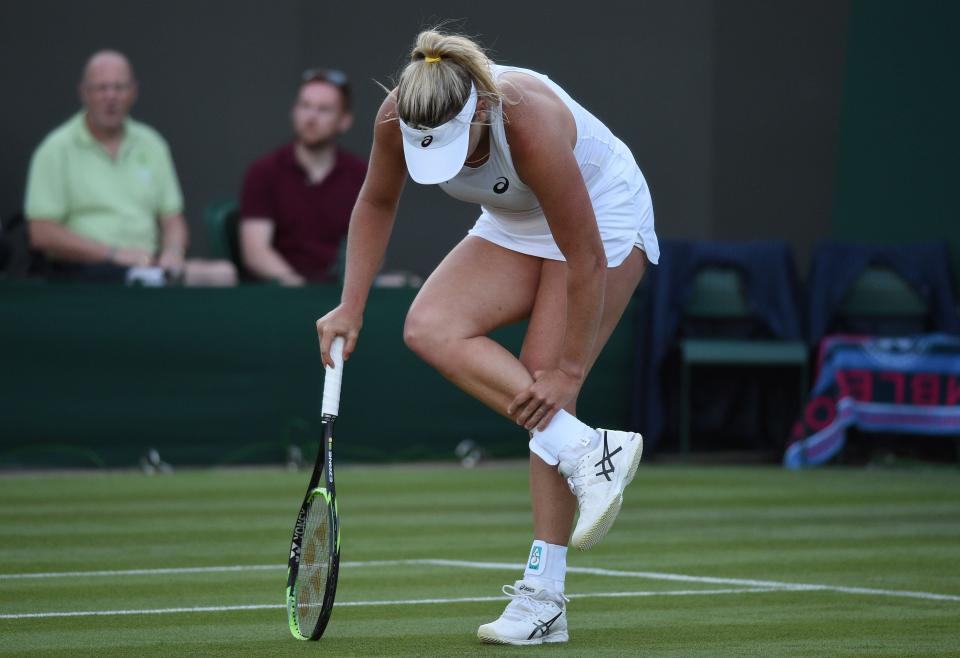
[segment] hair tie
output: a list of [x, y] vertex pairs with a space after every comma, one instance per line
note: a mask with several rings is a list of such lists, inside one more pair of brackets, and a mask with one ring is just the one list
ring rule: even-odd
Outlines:
[[424, 59], [425, 62], [430, 63], [440, 62], [442, 58], [439, 56], [433, 57], [435, 56], [425, 56]]

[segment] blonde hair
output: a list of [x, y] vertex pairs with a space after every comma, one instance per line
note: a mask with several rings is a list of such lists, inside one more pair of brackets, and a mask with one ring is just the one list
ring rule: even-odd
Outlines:
[[442, 33], [436, 28], [420, 32], [410, 55], [411, 60], [401, 72], [397, 86], [397, 110], [400, 118], [409, 125], [424, 129], [433, 128], [448, 121], [462, 109], [470, 94], [471, 82], [475, 85], [479, 98], [486, 99], [491, 108], [497, 108], [503, 97], [490, 68], [492, 63], [482, 48], [474, 41], [466, 36]]

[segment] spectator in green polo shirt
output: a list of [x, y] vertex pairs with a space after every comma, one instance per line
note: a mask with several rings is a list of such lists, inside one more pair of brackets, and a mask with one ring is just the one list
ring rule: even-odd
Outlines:
[[33, 154], [28, 177], [25, 206], [33, 246], [48, 255], [56, 272], [81, 279], [122, 279], [129, 267], [158, 267], [189, 285], [234, 285], [237, 272], [229, 262], [185, 259], [189, 233], [183, 215], [183, 199], [167, 142], [153, 129], [127, 116], [137, 97], [137, 85], [130, 62], [120, 53], [105, 50], [92, 56], [85, 67], [79, 90], [84, 110], [50, 133]]

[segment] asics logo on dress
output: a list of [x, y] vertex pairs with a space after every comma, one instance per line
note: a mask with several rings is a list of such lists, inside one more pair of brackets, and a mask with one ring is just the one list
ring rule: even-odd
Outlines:
[[602, 470], [594, 474], [597, 476], [604, 476], [608, 482], [613, 480], [610, 476], [615, 470], [611, 457], [622, 451], [622, 446], [618, 447], [614, 451], [610, 452], [608, 446], [607, 433], [604, 431], [603, 441], [604, 439], [603, 454], [601, 460], [593, 466], [598, 467]]
[[496, 184], [494, 185], [493, 190], [496, 194], [503, 194], [508, 190], [509, 186], [509, 180], [505, 177], [499, 177]]

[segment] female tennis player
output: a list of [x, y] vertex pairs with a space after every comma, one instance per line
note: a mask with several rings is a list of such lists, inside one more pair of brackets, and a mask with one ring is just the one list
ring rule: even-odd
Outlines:
[[[378, 111], [369, 171], [351, 217], [342, 304], [317, 321], [323, 359], [332, 366], [328, 350], [335, 335], [346, 337], [345, 359], [355, 350], [370, 285], [382, 262], [407, 174], [420, 184], [436, 184], [453, 197], [482, 206], [477, 223], [428, 278], [408, 312], [404, 332], [406, 345], [456, 385], [530, 432], [530, 476], [534, 539], [523, 579], [502, 589], [512, 598], [500, 618], [479, 628], [478, 635], [485, 642], [527, 645], [568, 640], [564, 587], [567, 543], [586, 550], [605, 536], [619, 511], [623, 493], [641, 460], [642, 438], [636, 433], [592, 429], [575, 417], [576, 398], [589, 371], [616, 325], [650, 261], [656, 263], [659, 253], [649, 189], [629, 149], [599, 121], [546, 76], [529, 70], [493, 64], [472, 39], [431, 30], [419, 34], [408, 65]], [[493, 329], [527, 318], [529, 322], [519, 359], [487, 336]], [[579, 505], [579, 520], [571, 536], [574, 514]]]

